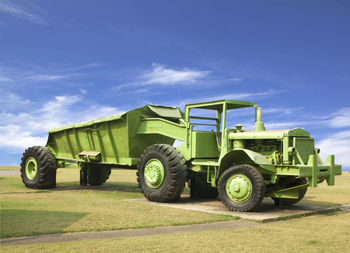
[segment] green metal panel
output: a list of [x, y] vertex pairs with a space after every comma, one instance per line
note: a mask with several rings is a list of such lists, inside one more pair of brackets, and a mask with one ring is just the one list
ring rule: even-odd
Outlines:
[[[297, 151], [297, 152], [300, 156], [300, 158], [298, 158], [299, 163], [307, 163], [310, 155], [315, 153], [314, 150], [314, 139], [310, 138], [300, 138], [294, 137], [293, 140], [293, 147], [295, 147]], [[301, 161], [300, 159], [301, 157]]]
[[216, 134], [214, 132], [194, 131], [192, 134], [192, 157], [195, 158], [212, 158], [219, 157], [220, 152], [219, 151], [217, 144]]
[[302, 185], [300, 185], [284, 189], [271, 192], [267, 193], [266, 196], [266, 197], [283, 198], [287, 198], [295, 199], [299, 197], [299, 190], [305, 188], [306, 188], [309, 186], [306, 184]]
[[334, 155], [329, 155], [327, 158], [326, 164], [329, 165], [329, 174], [327, 178], [327, 181], [328, 185], [332, 186], [335, 185], [335, 179], [334, 175], [339, 171], [336, 171], [335, 160], [335, 159]]
[[288, 136], [283, 138], [283, 144], [282, 148], [283, 148], [282, 152], [283, 156], [283, 164], [289, 164], [290, 162], [290, 158], [288, 149], [290, 146], [290, 136], [289, 138]]
[[299, 128], [294, 128], [296, 129], [286, 130], [267, 130], [263, 131], [245, 130], [239, 133], [237, 133], [233, 131], [229, 133], [229, 139], [275, 139], [282, 140], [283, 137], [293, 136], [308, 137], [309, 137], [309, 133], [306, 131]]
[[192, 165], [207, 166], [217, 166], [217, 168], [220, 164], [218, 160], [219, 159], [195, 159], [192, 161]]
[[144, 118], [146, 119], [142, 119], [139, 125], [137, 132], [139, 134], [159, 134], [172, 138], [183, 141], [186, 139], [186, 129], [185, 125], [173, 123], [168, 121], [161, 118]]
[[148, 105], [149, 108], [159, 116], [161, 117], [168, 118], [176, 119], [180, 119], [182, 118], [182, 114], [179, 108], [177, 107], [170, 107], [160, 106]]
[[264, 156], [260, 154], [250, 150], [246, 149], [240, 149], [238, 150], [233, 150], [229, 152], [224, 156], [220, 159], [220, 175], [227, 169], [233, 165], [246, 164], [258, 165], [260, 170], [266, 174], [270, 174], [275, 173], [275, 166], [270, 164], [272, 163]]
[[[52, 151], [57, 159], [79, 161], [84, 161], [79, 154], [83, 152], [100, 152], [100, 163], [127, 165], [132, 166], [136, 165], [139, 157], [144, 150], [149, 146], [156, 143], [165, 144], [172, 144], [176, 138], [185, 139], [185, 126], [180, 121], [182, 114], [179, 108], [159, 106], [148, 106], [150, 105], [139, 108], [129, 111], [129, 112], [100, 119], [67, 126], [50, 130], [47, 145]], [[142, 121], [148, 119], [156, 119], [157, 124], [161, 123], [161, 129], [157, 128], [157, 131], [151, 127], [148, 128]], [[153, 130], [148, 132], [147, 130]]]

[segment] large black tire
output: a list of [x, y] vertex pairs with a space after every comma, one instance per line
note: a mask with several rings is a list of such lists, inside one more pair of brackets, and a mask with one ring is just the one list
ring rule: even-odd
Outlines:
[[[276, 206], [289, 206], [294, 204], [300, 201], [305, 195], [307, 191], [307, 188], [303, 188], [299, 190], [299, 196], [297, 199], [279, 198], [272, 198]], [[308, 183], [307, 178], [298, 178], [295, 183], [290, 184], [287, 186], [285, 187], [291, 187], [306, 184]]]
[[87, 181], [89, 185], [94, 186], [99, 186], [106, 182], [108, 180], [111, 173], [111, 168], [95, 167], [88, 167], [87, 170]]
[[48, 189], [56, 187], [56, 162], [54, 156], [48, 148], [40, 146], [35, 146], [27, 149], [24, 151], [22, 158], [20, 171], [22, 180], [26, 187], [36, 189]]
[[190, 190], [190, 198], [193, 199], [203, 198], [210, 199], [215, 198], [219, 195], [218, 194], [217, 188], [212, 188], [211, 184], [207, 183], [207, 174], [205, 173], [199, 173], [193, 172], [191, 171], [189, 184]]
[[[220, 177], [218, 183], [218, 187], [219, 197], [221, 200], [229, 210], [234, 211], [242, 212], [255, 210], [259, 208], [264, 197], [265, 193], [265, 184], [264, 179], [261, 173], [254, 167], [250, 165], [239, 165], [230, 168], [225, 171]], [[236, 192], [240, 192], [240, 180], [244, 182], [244, 184], [249, 185], [250, 189], [246, 194], [239, 199], [235, 200], [229, 197], [229, 194], [226, 190], [226, 184], [236, 177], [239, 179], [235, 181], [237, 186]]]
[[[184, 159], [177, 149], [171, 146], [166, 144], [155, 144], [145, 149], [139, 160], [137, 173], [137, 178], [138, 184], [147, 199], [158, 202], [166, 202], [173, 201], [179, 199], [181, 194], [183, 191], [187, 177], [187, 170]], [[160, 185], [156, 187], [152, 187], [146, 182], [145, 175], [145, 165], [151, 160], [156, 160], [162, 163], [164, 175]]]

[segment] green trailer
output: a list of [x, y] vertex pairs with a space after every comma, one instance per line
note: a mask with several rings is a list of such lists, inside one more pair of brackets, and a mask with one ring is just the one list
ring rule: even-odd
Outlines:
[[[315, 187], [325, 180], [329, 186], [335, 185], [335, 175], [341, 175], [341, 165], [335, 164], [334, 155], [329, 155], [324, 164], [319, 155], [320, 150], [314, 147], [314, 141], [308, 132], [299, 128], [283, 130], [266, 130], [261, 119], [261, 109], [256, 103], [233, 100], [220, 100], [186, 105], [184, 112], [175, 107], [148, 105], [121, 114], [50, 130], [46, 147], [36, 146], [28, 148], [23, 154], [20, 171], [23, 183], [29, 188], [54, 188], [56, 184], [56, 168], [61, 167], [67, 162], [77, 163], [80, 168], [80, 185], [100, 185], [107, 181], [113, 167], [137, 169], [138, 184], [146, 198], [152, 201], [165, 202], [178, 200], [187, 182], [191, 198], [219, 198], [231, 211], [249, 211], [258, 209], [264, 197], [270, 197], [279, 205], [290, 205], [296, 203], [304, 197], [308, 187]], [[246, 131], [240, 123], [229, 129], [227, 119], [232, 110], [248, 107], [255, 107], [255, 129]]]

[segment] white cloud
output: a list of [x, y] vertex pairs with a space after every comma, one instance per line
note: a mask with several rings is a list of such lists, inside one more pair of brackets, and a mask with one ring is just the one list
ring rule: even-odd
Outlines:
[[153, 66], [152, 70], [146, 71], [132, 78], [130, 82], [127, 82], [114, 87], [112, 88], [113, 92], [119, 91], [125, 89], [138, 87], [142, 86], [146, 86], [163, 85], [163, 86], [179, 84], [193, 84], [206, 77], [212, 72], [208, 71], [193, 70], [186, 68], [179, 70], [168, 68], [160, 64], [155, 63], [151, 65]]
[[19, 84], [23, 84], [27, 85], [42, 82], [56, 82], [64, 80], [70, 80], [74, 79], [79, 80], [79, 78], [88, 75], [92, 72], [91, 68], [96, 68], [102, 65], [98, 63], [93, 63], [75, 66], [69, 65], [51, 67], [45, 66], [43, 67], [25, 63], [20, 61], [17, 66], [12, 66], [8, 63], [0, 61], [0, 83], [13, 83], [14, 85]]
[[350, 130], [345, 130], [347, 131], [342, 131], [332, 135], [322, 140], [315, 145], [319, 148], [320, 148], [321, 152], [320, 154], [323, 160], [324, 163], [326, 160], [327, 155], [331, 154], [335, 154], [336, 164], [340, 164], [344, 167], [350, 168]]
[[67, 71], [72, 71], [83, 70], [93, 68], [99, 67], [104, 65], [104, 64], [97, 62], [93, 62], [91, 63], [90, 63], [74, 67], [68, 68], [67, 67]]
[[32, 75], [24, 78], [24, 80], [37, 81], [52, 81], [64, 79], [72, 77], [72, 74], [62, 75], [57, 75], [39, 74], [35, 74], [37, 75]]
[[330, 126], [334, 128], [337, 128], [350, 127], [350, 107], [346, 107], [341, 109], [335, 113], [331, 115], [331, 119], [328, 120]]
[[29, 146], [38, 145], [45, 145], [47, 137], [47, 133], [49, 129], [69, 124], [90, 120], [94, 119], [119, 113], [121, 113], [117, 108], [95, 104], [89, 104], [83, 109], [76, 110], [76, 107], [83, 102], [83, 96], [79, 95], [74, 95], [72, 96], [57, 96], [53, 99], [43, 104], [36, 110], [29, 112], [24, 109], [23, 107], [22, 112], [15, 113], [11, 113], [4, 111], [0, 113], [0, 117], [2, 120], [0, 123], [0, 148], [8, 150], [12, 152], [20, 152]]
[[80, 89], [81, 94], [85, 95], [86, 93], [87, 95], [87, 91], [84, 89]]
[[169, 68], [164, 65], [156, 63], [152, 63], [152, 69], [137, 73], [129, 73], [128, 76], [132, 76], [126, 78], [124, 74], [125, 82], [117, 85], [112, 88], [110, 92], [119, 92], [122, 90], [136, 90], [133, 88], [139, 88], [143, 86], [152, 87], [170, 86], [179, 85], [188, 85], [199, 84], [209, 86], [217, 85], [219, 83], [228, 83], [226, 82], [235, 83], [241, 82], [245, 79], [232, 77], [233, 78], [224, 78], [221, 76], [215, 76], [211, 75], [212, 71], [185, 68]]
[[241, 78], [227, 78], [229, 79], [224, 79], [224, 81], [227, 81], [240, 82], [244, 80]]
[[303, 125], [305, 125], [305, 122], [295, 122], [291, 121], [289, 122], [265, 122], [264, 124], [267, 130], [268, 129], [288, 129], [298, 127], [296, 126], [301, 127]]
[[0, 82], [13, 82], [13, 80], [9, 78], [0, 76]]
[[181, 70], [177, 70], [168, 68], [166, 68], [162, 65], [158, 64], [152, 64], [153, 70], [145, 73], [140, 76], [143, 84], [156, 84], [171, 85], [180, 83], [181, 84], [195, 83], [199, 79], [203, 78], [209, 75], [211, 71], [206, 71], [192, 70], [185, 68]]
[[3, 110], [9, 110], [17, 108], [22, 108], [20, 107], [26, 106], [30, 104], [30, 100], [22, 97], [13, 93], [0, 89], [0, 108]]
[[71, 105], [82, 100], [82, 97], [77, 95], [73, 95], [75, 96], [56, 96], [54, 100], [50, 101], [43, 106], [41, 110], [42, 112], [46, 112], [50, 113], [54, 111], [55, 112], [60, 112], [64, 111]]
[[271, 89], [266, 91], [253, 93], [234, 93], [217, 96], [207, 98], [207, 101], [211, 101], [227, 99], [232, 99], [236, 100], [243, 99], [253, 98], [261, 96], [270, 96], [281, 92], [282, 91], [273, 90]]
[[303, 107], [297, 107], [287, 108], [278, 107], [274, 108], [262, 108], [263, 114], [276, 114], [282, 115], [280, 114], [288, 115], [294, 113], [295, 111], [299, 111], [303, 109]]
[[47, 22], [41, 17], [37, 14], [37, 11], [40, 10], [38, 7], [31, 5], [28, 4], [20, 6], [18, 3], [14, 4], [14, 1], [4, 1], [4, 0], [0, 2], [0, 12], [2, 12], [21, 19], [34, 23], [45, 25], [47, 25]]
[[[310, 125], [325, 128], [325, 127], [338, 128], [346, 128], [350, 127], [350, 107], [345, 107], [340, 109], [336, 112], [326, 116], [308, 117], [307, 116], [307, 120], [302, 120], [302, 118], [306, 119], [306, 115], [298, 113], [298, 115], [301, 120], [295, 119], [297, 120], [291, 121], [265, 122], [265, 124], [269, 129], [288, 128], [297, 126], [301, 127], [303, 126]], [[301, 110], [304, 108], [300, 107], [301, 108], [297, 108], [287, 109], [289, 108], [264, 109], [262, 110], [263, 114], [272, 113], [278, 113], [291, 114], [295, 111]]]
[[11, 150], [18, 150], [19, 152], [23, 151], [28, 147], [36, 145], [45, 145], [45, 144], [47, 137], [41, 136], [33, 136], [31, 132], [29, 131], [25, 131], [21, 126], [17, 125], [9, 125], [5, 126], [0, 126], [0, 147], [4, 147]]

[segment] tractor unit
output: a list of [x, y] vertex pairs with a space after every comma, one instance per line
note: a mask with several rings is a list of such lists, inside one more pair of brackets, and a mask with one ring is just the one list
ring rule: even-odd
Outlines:
[[[109, 178], [112, 168], [136, 169], [138, 185], [146, 198], [152, 201], [163, 202], [175, 201], [180, 198], [186, 183], [190, 188], [190, 198], [219, 198], [230, 211], [249, 211], [258, 209], [264, 197], [270, 197], [279, 205], [289, 205], [299, 202], [304, 196], [308, 187], [315, 187], [325, 180], [329, 186], [335, 185], [335, 175], [341, 175], [341, 165], [335, 164], [334, 155], [329, 155], [323, 164], [319, 155], [320, 150], [314, 147], [314, 140], [307, 131], [298, 128], [282, 130], [266, 130], [261, 119], [261, 110], [256, 103], [233, 100], [222, 100], [185, 105], [185, 112], [176, 107], [149, 105], [118, 115], [53, 129], [49, 131], [46, 147], [36, 146], [28, 148], [23, 154], [21, 165], [21, 175], [23, 182], [27, 187], [39, 189], [56, 187], [56, 169], [66, 162], [77, 163], [80, 168], [80, 185], [102, 185]], [[227, 122], [228, 112], [234, 114], [234, 110], [248, 107], [255, 107], [255, 127], [251, 130], [244, 129], [241, 124], [232, 125]], [[212, 129], [196, 130], [198, 125]], [[174, 141], [180, 145], [174, 147]]]

